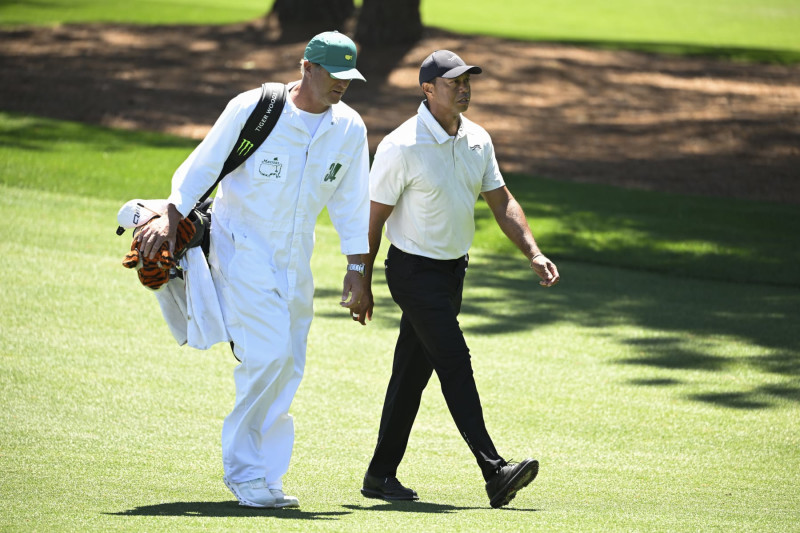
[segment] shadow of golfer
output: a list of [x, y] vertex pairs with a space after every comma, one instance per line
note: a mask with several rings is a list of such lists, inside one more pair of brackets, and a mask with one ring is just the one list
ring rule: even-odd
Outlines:
[[193, 516], [200, 517], [249, 517], [262, 516], [272, 518], [310, 520], [334, 520], [341, 516], [351, 514], [351, 511], [309, 512], [295, 508], [289, 509], [260, 509], [240, 506], [237, 501], [221, 501], [219, 502], [174, 502], [142, 506], [120, 512], [104, 513], [109, 515], [124, 516], [184, 516], [189, 517]]
[[[490, 507], [469, 507], [414, 501], [397, 501], [393, 502], [383, 502], [379, 504], [363, 506], [361, 505], [344, 505], [342, 506], [353, 511], [381, 511], [410, 512], [440, 514], [447, 514], [459, 511], [474, 510], [488, 510]], [[536, 512], [540, 509], [528, 509], [509, 507], [504, 507], [500, 510], [505, 510], [529, 512]]]

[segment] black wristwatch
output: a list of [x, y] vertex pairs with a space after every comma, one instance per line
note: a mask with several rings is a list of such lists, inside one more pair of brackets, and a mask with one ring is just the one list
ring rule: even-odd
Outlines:
[[347, 266], [347, 270], [349, 271], [353, 271], [358, 272], [363, 278], [365, 275], [365, 266], [364, 262], [359, 264], [348, 264]]

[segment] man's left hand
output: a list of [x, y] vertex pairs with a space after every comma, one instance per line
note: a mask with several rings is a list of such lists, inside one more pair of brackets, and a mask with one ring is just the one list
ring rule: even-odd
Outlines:
[[371, 300], [370, 293], [365, 277], [354, 271], [348, 271], [344, 278], [342, 298], [340, 305], [345, 308], [349, 309], [353, 320], [365, 325], [368, 315], [367, 309]]
[[542, 254], [539, 254], [531, 260], [530, 266], [533, 271], [541, 278], [540, 285], [546, 287], [550, 287], [558, 283], [560, 279], [558, 271], [555, 264]]

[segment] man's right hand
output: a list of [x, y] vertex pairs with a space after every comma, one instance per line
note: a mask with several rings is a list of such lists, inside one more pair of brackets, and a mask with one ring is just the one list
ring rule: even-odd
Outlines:
[[158, 250], [159, 250], [164, 242], [168, 242], [170, 254], [174, 253], [178, 225], [181, 219], [181, 215], [173, 204], [168, 204], [166, 213], [162, 213], [157, 217], [152, 219], [140, 229], [137, 235], [138, 248], [145, 258], [154, 259]]

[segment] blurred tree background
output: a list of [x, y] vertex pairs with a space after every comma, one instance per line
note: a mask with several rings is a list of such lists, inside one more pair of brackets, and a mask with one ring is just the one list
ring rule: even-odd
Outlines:
[[[355, 31], [355, 38], [359, 43], [374, 46], [405, 44], [417, 41], [422, 36], [422, 23], [420, 13], [420, 0], [363, 0], [359, 14]], [[276, 17], [283, 31], [289, 33], [301, 30], [305, 33], [322, 31], [334, 27], [342, 27], [344, 23], [354, 12], [356, 8], [353, 0], [275, 0], [270, 14]]]

